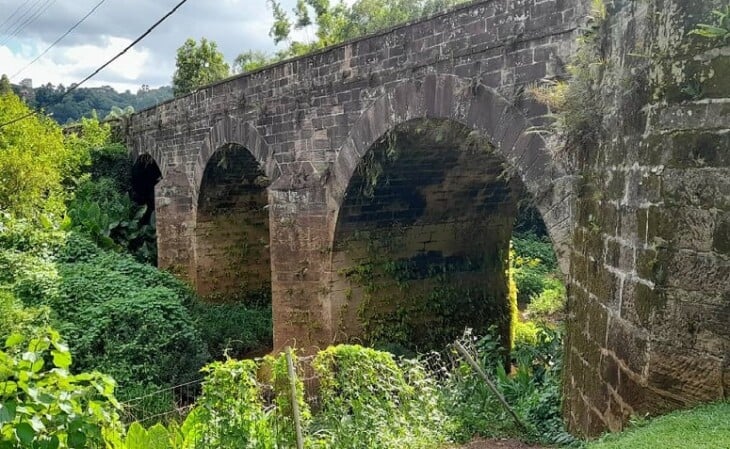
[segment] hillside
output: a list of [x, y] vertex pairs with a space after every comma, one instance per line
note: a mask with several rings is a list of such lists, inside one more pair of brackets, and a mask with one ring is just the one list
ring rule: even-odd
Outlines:
[[94, 110], [99, 118], [104, 118], [114, 110], [117, 115], [129, 110], [130, 106], [135, 112], [172, 98], [172, 87], [166, 86], [152, 89], [144, 85], [135, 93], [128, 90], [121, 93], [109, 86], [86, 88], [78, 88], [61, 100], [67, 89], [63, 84], [55, 86], [49, 83], [35, 88], [30, 88], [23, 86], [13, 86], [13, 90], [26, 101], [28, 105], [35, 109], [42, 109], [61, 125], [77, 121], [82, 117], [90, 117]]

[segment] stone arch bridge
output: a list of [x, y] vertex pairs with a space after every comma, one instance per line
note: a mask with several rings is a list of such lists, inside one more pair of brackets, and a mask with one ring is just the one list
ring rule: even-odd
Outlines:
[[[587, 13], [579, 2], [566, 0], [491, 0], [474, 2], [445, 13], [220, 82], [132, 116], [125, 133], [133, 156], [154, 165], [148, 200], [154, 190], [160, 266], [173, 271], [210, 297], [240, 295], [246, 300], [270, 292], [273, 303], [275, 348], [290, 344], [310, 348], [366, 337], [377, 340], [386, 324], [410, 338], [434, 342], [433, 329], [494, 323], [509, 336], [506, 260], [518, 199], [530, 196], [543, 218], [567, 280], [569, 293], [564, 412], [573, 429], [589, 434], [620, 427], [630, 414], [671, 408], [728, 395], [728, 301], [728, 158], [712, 152], [728, 139], [715, 127], [692, 122], [687, 145], [703, 145], [707, 163], [717, 167], [698, 178], [690, 165], [673, 172], [665, 152], [652, 159], [631, 151], [618, 160], [600, 160], [581, 170], [554, 157], [544, 135], [533, 130], [545, 124], [547, 109], [525, 95], [526, 87], [543, 79], [563, 76]], [[663, 129], [686, 117], [685, 110], [668, 108], [634, 135], [655, 139], [657, 147], [674, 148]], [[627, 3], [616, 24], [628, 40], [652, 15]], [[715, 179], [716, 196], [701, 192], [708, 177]], [[677, 242], [674, 252], [661, 251], [660, 242]], [[695, 105], [709, 117], [712, 102]], [[662, 194], [678, 198], [671, 208]], [[680, 185], [696, 193], [678, 194]]]

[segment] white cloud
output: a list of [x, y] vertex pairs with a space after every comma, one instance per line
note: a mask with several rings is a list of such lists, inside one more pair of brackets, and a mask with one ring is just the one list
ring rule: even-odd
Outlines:
[[[251, 49], [273, 52], [275, 47], [268, 33], [273, 20], [264, 0], [226, 0], [222, 1], [190, 0], [127, 54], [85, 84], [89, 86], [110, 85], [118, 89], [129, 89], [134, 91], [144, 83], [154, 87], [170, 83], [174, 67], [176, 49], [189, 37], [197, 39], [205, 37], [216, 42], [228, 60], [232, 62], [238, 53]], [[49, 83], [67, 85], [82, 79], [147, 29], [180, 0], [117, 0], [106, 2], [76, 30], [39, 60], [12, 80], [18, 82], [24, 78], [32, 78], [34, 85]], [[96, 4], [98, 0], [68, 0], [55, 3], [45, 14], [0, 48], [0, 73], [13, 74], [33, 59]], [[0, 23], [19, 6], [23, 4], [24, 0], [0, 0]], [[283, 0], [283, 4], [289, 10], [294, 6], [295, 0]], [[0, 41], [5, 40], [6, 26], [0, 29]]]
[[[86, 44], [63, 48], [50, 52], [15, 77], [12, 81], [17, 82], [25, 78], [32, 78], [35, 86], [48, 83], [68, 85], [80, 81], [129, 44], [131, 39], [107, 36], [100, 45]], [[136, 91], [152, 59], [150, 51], [145, 49], [137, 50], [133, 48], [103, 71], [99, 76], [88, 81], [85, 86], [111, 85], [118, 90], [128, 89]], [[12, 75], [27, 65], [27, 64], [48, 45], [40, 42], [36, 45], [30, 44], [21, 45], [19, 52], [13, 53], [8, 47], [0, 47], [0, 70]]]

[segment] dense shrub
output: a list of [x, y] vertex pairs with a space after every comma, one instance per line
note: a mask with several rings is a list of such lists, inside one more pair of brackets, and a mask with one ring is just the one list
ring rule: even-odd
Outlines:
[[550, 240], [546, 237], [538, 237], [532, 233], [514, 235], [512, 239], [514, 276], [518, 292], [517, 300], [520, 305], [524, 306], [550, 286], [551, 278], [557, 277], [557, 260]]
[[197, 302], [191, 307], [190, 312], [201, 335], [214, 359], [221, 360], [228, 356], [234, 358], [241, 358], [253, 353], [259, 353], [267, 352], [272, 346], [272, 313], [270, 307], [253, 308], [241, 303], [207, 303]]
[[68, 216], [70, 220], [70, 227], [92, 239], [95, 243], [103, 248], [130, 252], [139, 261], [152, 264], [156, 263], [157, 256], [156, 249], [156, 239], [154, 223], [143, 223], [147, 207], [135, 204], [130, 198], [128, 192], [119, 190], [118, 182], [111, 178], [103, 177], [95, 180], [89, 179], [83, 180], [77, 188], [74, 197], [68, 204]]
[[96, 368], [112, 374], [122, 386], [133, 384], [145, 384], [168, 385], [192, 379], [206, 358], [205, 346], [182, 302], [186, 298], [180, 294], [185, 290], [176, 280], [152, 267], [138, 263], [130, 257], [106, 252], [87, 262], [63, 263], [58, 265], [61, 281], [59, 298], [50, 305], [62, 323], [61, 328], [72, 342], [72, 348], [77, 355], [79, 367], [83, 369]]
[[[122, 387], [147, 384], [168, 385], [197, 377], [197, 371], [205, 363], [207, 356], [206, 347], [185, 306], [193, 304], [193, 296], [189, 289], [169, 274], [160, 271], [153, 267], [136, 262], [132, 257], [100, 249], [80, 235], [69, 234], [65, 240], [65, 245], [46, 245], [47, 239], [8, 239], [28, 249], [22, 252], [13, 249], [0, 249], [0, 287], [12, 293], [27, 306], [47, 306], [56, 325], [69, 340], [77, 361], [75, 368], [83, 370], [97, 369], [114, 375]], [[40, 247], [34, 246], [27, 241], [40, 242]]]
[[74, 376], [68, 372], [72, 359], [67, 347], [60, 339], [59, 333], [51, 329], [39, 329], [32, 335], [13, 333], [5, 340], [4, 349], [0, 353], [0, 448], [44, 448], [55, 449], [103, 447], [105, 434], [119, 431], [120, 427], [117, 415], [117, 403], [114, 397], [114, 381], [109, 377], [96, 373], [81, 373]]
[[[74, 159], [71, 151], [64, 146], [60, 127], [50, 119], [42, 115], [32, 115], [4, 126], [0, 135], [0, 208], [17, 216], [36, 218], [45, 212], [58, 216], [62, 215], [64, 193], [62, 182], [67, 176]], [[20, 98], [11, 93], [0, 93], [0, 122], [5, 123], [32, 113]]]
[[398, 364], [391, 354], [357, 346], [339, 345], [318, 353], [312, 365], [320, 378], [321, 410], [314, 422], [330, 448], [419, 448], [438, 447], [448, 440], [448, 432], [451, 426], [449, 418], [440, 407], [440, 397], [435, 379], [416, 361]]
[[512, 352], [512, 372], [507, 372], [499, 357], [500, 353], [498, 340], [490, 335], [479, 338], [468, 335], [461, 342], [473, 350], [476, 359], [493, 380], [507, 401], [528, 427], [529, 434], [525, 434], [502, 407], [482, 379], [476, 375], [468, 365], [462, 361], [447, 379], [447, 410], [457, 421], [457, 437], [464, 439], [476, 434], [489, 437], [513, 436], [517, 435], [549, 444], [571, 444], [576, 441], [564, 430], [561, 414], [560, 386], [562, 366], [562, 341], [560, 333], [551, 329], [538, 328], [533, 341], [519, 340]]

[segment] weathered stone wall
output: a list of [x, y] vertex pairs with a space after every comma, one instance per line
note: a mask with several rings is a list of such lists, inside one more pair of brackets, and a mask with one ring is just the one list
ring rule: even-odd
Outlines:
[[[358, 169], [388, 133], [420, 120], [437, 120], [457, 124], [491, 143], [493, 158], [470, 157], [472, 164], [456, 164], [466, 179], [474, 176], [492, 194], [501, 188], [488, 167], [479, 179], [477, 165], [497, 161], [520, 179], [542, 215], [569, 283], [568, 336], [566, 347], [565, 408], [572, 430], [589, 434], [620, 427], [631, 413], [653, 412], [728, 395], [728, 283], [728, 170], [727, 47], [686, 47], [687, 29], [707, 15], [713, 3], [672, 0], [614, 2], [598, 43], [600, 56], [591, 67], [601, 88], [602, 134], [597, 143], [556, 158], [543, 137], [532, 128], [545, 123], [546, 108], [524, 96], [525, 88], [544, 77], [560, 76], [575, 47], [577, 28], [585, 15], [583, 2], [568, 0], [488, 0], [213, 85], [133, 116], [127, 134], [134, 155], [149, 153], [157, 162], [164, 178], [155, 186], [160, 264], [194, 282], [204, 261], [196, 243], [206, 221], [199, 206], [206, 171], [217, 149], [235, 143], [249, 151], [272, 183], [268, 189], [272, 291], [276, 349], [292, 343], [305, 348], [322, 347], [346, 338], [354, 327], [339, 328], [341, 306], [348, 301], [341, 270], [363, 256], [338, 247], [358, 229], [377, 229], [378, 215], [364, 215], [349, 193], [359, 184]], [[479, 205], [487, 196], [468, 198], [475, 189], [437, 183], [440, 193], [405, 176], [422, 198], [448, 198], [442, 211], [456, 204], [469, 204], [486, 219], [469, 218], [466, 222], [495, 239], [483, 245], [499, 248], [511, 201], [500, 201], [494, 215]], [[452, 211], [439, 220], [423, 221], [420, 228], [444, 236], [434, 240], [433, 249], [451, 255], [466, 242], [455, 228], [443, 233]], [[422, 250], [390, 254], [397, 259], [408, 259], [430, 251], [426, 246]], [[400, 200], [382, 198], [393, 218]], [[440, 164], [433, 176], [451, 177], [448, 164]], [[429, 155], [422, 141], [414, 154]]]
[[334, 298], [328, 293], [333, 271], [331, 251], [339, 206], [361, 155], [391, 128], [414, 119], [432, 118], [453, 120], [475, 130], [490, 141], [507, 164], [511, 164], [524, 180], [527, 189], [539, 199], [559, 251], [566, 254], [569, 239], [572, 178], [552, 162], [541, 137], [527, 132], [532, 125], [543, 123], [544, 107], [524, 97], [524, 86], [543, 77], [560, 73], [573, 41], [578, 13], [567, 0], [526, 1], [496, 0], [477, 2], [437, 16], [210, 86], [133, 116], [127, 133], [133, 153], [151, 153], [164, 173], [157, 189], [160, 264], [194, 281], [201, 261], [194, 249], [199, 220], [198, 199], [204, 172], [214, 151], [227, 144], [237, 143], [251, 152], [273, 183], [269, 188], [272, 278], [276, 347], [280, 347], [295, 338], [299, 346], [323, 346], [333, 341], [336, 325], [330, 311]]
[[209, 162], [204, 173], [197, 205], [197, 221], [195, 231], [196, 271], [195, 287], [198, 293], [212, 300], [237, 300], [258, 303], [266, 303], [270, 300], [271, 278], [269, 248], [268, 196], [266, 190], [268, 180], [255, 159], [244, 147], [230, 145], [217, 151]]
[[710, 20], [709, 10], [720, 3], [658, 0], [649, 2], [617, 2], [609, 5], [609, 16], [601, 28], [598, 43], [603, 61], [597, 59], [596, 83], [600, 88], [604, 108], [603, 133], [598, 145], [576, 151], [576, 170], [582, 176], [571, 266], [565, 395], [567, 415], [572, 429], [591, 435], [608, 428], [617, 431], [631, 414], [655, 413], [728, 396], [730, 353], [730, 262], [727, 244], [730, 197], [730, 170], [728, 166], [730, 48], [687, 34], [698, 22]]
[[339, 211], [332, 258], [331, 314], [337, 325], [336, 341], [353, 341], [423, 352], [442, 348], [462, 334], [465, 328], [486, 329], [493, 324], [501, 330], [505, 346], [510, 346], [511, 309], [508, 299], [507, 267], [510, 241], [521, 184], [505, 166], [486, 139], [473, 137], [470, 129], [452, 122], [420, 120], [395, 128], [372, 147], [358, 165]]

